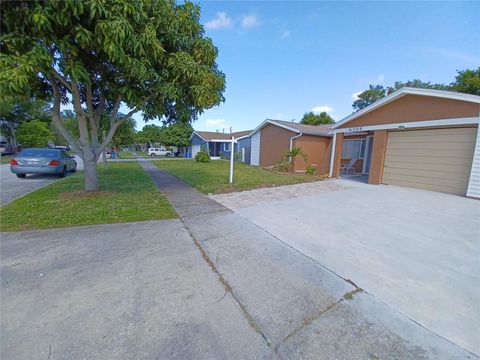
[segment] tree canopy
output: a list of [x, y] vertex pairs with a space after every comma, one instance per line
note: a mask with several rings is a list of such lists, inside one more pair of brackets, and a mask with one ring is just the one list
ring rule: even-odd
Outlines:
[[480, 66], [475, 70], [469, 70], [469, 69], [462, 71], [458, 71], [455, 82], [451, 84], [452, 88], [460, 92], [468, 93], [476, 95], [480, 95]]
[[27, 122], [23, 122], [19, 127], [17, 131], [17, 138], [23, 147], [46, 147], [53, 138], [53, 134], [49, 128], [48, 124], [39, 120], [34, 120]]
[[[203, 110], [215, 106], [224, 100], [225, 77], [216, 64], [217, 50], [210, 39], [205, 37], [203, 27], [200, 23], [200, 7], [187, 1], [178, 4], [173, 0], [98, 0], [68, 1], [39, 0], [2, 2], [0, 45], [1, 49], [0, 66], [0, 89], [2, 93], [16, 94], [29, 93], [35, 98], [53, 97], [52, 120], [65, 138], [84, 160], [87, 190], [98, 189], [96, 162], [105, 147], [110, 142], [119, 126], [137, 112], [142, 112], [144, 120], [160, 118], [167, 122], [187, 122], [195, 120]], [[61, 119], [61, 104], [73, 103], [80, 136], [75, 137]], [[106, 112], [109, 117], [109, 129], [104, 137], [100, 130], [100, 120]], [[118, 114], [121, 107], [128, 109], [125, 115]]]
[[325, 112], [322, 112], [318, 114], [315, 114], [315, 113], [311, 111], [304, 114], [300, 122], [301, 124], [312, 125], [330, 124], [334, 123], [334, 119], [329, 115]]
[[193, 131], [193, 129], [191, 125], [187, 123], [176, 123], [163, 128], [161, 133], [160, 142], [162, 145], [169, 146], [175, 146], [181, 148], [186, 147], [190, 145], [190, 137]]
[[51, 123], [51, 115], [50, 106], [47, 101], [40, 99], [34, 99], [24, 96], [19, 97], [5, 96], [2, 95], [0, 105], [0, 129], [1, 133], [9, 138], [13, 145], [16, 145], [16, 131], [22, 123], [34, 120], [38, 120], [47, 123]]

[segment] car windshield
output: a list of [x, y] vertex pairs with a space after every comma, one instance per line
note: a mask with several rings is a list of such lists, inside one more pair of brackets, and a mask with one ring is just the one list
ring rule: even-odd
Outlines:
[[59, 153], [59, 151], [58, 150], [46, 149], [25, 149], [20, 152], [18, 156], [25, 157], [57, 157]]

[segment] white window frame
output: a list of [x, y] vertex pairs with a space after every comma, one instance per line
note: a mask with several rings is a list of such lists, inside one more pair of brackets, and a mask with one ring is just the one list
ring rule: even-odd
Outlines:
[[[357, 156], [352, 156], [348, 157], [344, 156], [343, 151], [343, 145], [342, 148], [342, 158], [346, 159], [350, 159], [355, 158], [361, 160], [363, 160], [365, 156], [366, 150], [366, 138], [357, 138], [355, 139], [344, 139], [344, 143], [349, 142], [359, 142], [360, 145], [357, 152]], [[362, 145], [363, 147], [363, 154], [362, 151]]]
[[232, 151], [231, 150], [231, 142], [224, 142], [223, 145], [223, 151], [228, 152]]

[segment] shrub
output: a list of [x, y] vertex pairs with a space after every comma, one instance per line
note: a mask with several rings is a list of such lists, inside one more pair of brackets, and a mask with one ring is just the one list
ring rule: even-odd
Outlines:
[[241, 152], [235, 152], [234, 155], [234, 160], [236, 161], [240, 161], [241, 159]]
[[206, 150], [200, 150], [195, 156], [195, 160], [198, 162], [210, 162], [211, 160], [209, 154]]
[[316, 173], [317, 169], [311, 165], [309, 165], [306, 169], [306, 174], [309, 175], [314, 175]]
[[46, 147], [49, 141], [53, 138], [53, 134], [46, 123], [38, 120], [34, 120], [29, 122], [23, 122], [17, 131], [17, 138], [20, 143], [25, 147]]
[[290, 167], [290, 163], [288, 162], [280, 161], [274, 164], [274, 170], [279, 171], [289, 171]]

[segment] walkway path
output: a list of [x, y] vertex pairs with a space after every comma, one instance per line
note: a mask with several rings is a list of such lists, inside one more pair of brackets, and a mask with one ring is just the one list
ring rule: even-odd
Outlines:
[[[204, 259], [225, 289], [225, 294], [235, 301], [242, 311], [245, 320], [264, 342], [270, 358], [337, 359], [385, 359], [474, 358], [474, 356], [423, 328], [358, 288], [347, 279], [342, 278], [293, 249], [256, 225], [193, 189], [177, 178], [146, 161], [139, 162], [152, 177], [160, 191], [164, 193], [176, 210]], [[265, 356], [262, 349], [258, 357]]]

